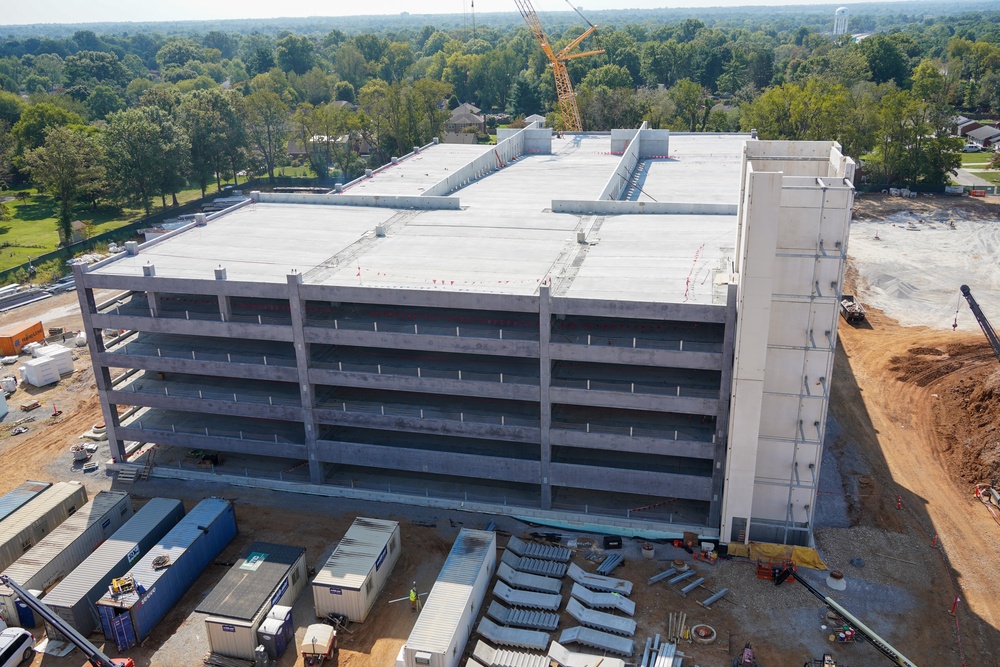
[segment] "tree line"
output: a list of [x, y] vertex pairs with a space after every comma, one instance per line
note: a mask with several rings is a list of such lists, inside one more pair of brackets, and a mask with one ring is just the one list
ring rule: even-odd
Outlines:
[[[289, 162], [288, 141], [293, 140], [313, 174], [325, 178], [333, 168], [351, 178], [441, 134], [450, 109], [472, 101], [486, 112], [517, 117], [543, 112], [553, 127], [560, 127], [553, 77], [541, 49], [523, 25], [494, 22], [480, 28], [426, 26], [350, 35], [336, 28], [321, 34], [211, 32], [166, 36], [156, 33], [102, 34], [80, 29], [68, 37], [40, 36], [0, 39], [0, 184], [36, 184], [59, 199], [64, 226], [76, 205], [104, 201], [150, 209], [156, 200], [165, 207], [183, 187], [198, 186], [203, 193], [226, 177], [274, 176], [275, 169]], [[838, 139], [878, 182], [933, 186], [943, 184], [957, 163], [959, 142], [948, 135], [955, 113], [1000, 116], [1000, 12], [980, 11], [928, 18], [920, 14], [853, 14], [851, 31], [880, 30], [862, 38], [828, 35], [833, 15], [801, 12], [734, 23], [687, 18], [664, 21], [621, 22], [600, 31], [584, 45], [605, 50], [601, 55], [569, 61], [586, 130], [639, 125], [687, 131], [757, 130], [762, 139]], [[556, 51], [580, 35], [582, 25], [549, 31]]]

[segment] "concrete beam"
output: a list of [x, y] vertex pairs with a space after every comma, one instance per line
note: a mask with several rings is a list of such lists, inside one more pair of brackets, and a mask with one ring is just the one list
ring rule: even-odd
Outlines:
[[120, 428], [120, 436], [124, 439], [194, 449], [249, 454], [257, 456], [276, 457], [297, 460], [307, 460], [307, 450], [305, 444], [278, 443], [194, 434], [176, 433], [161, 430], [128, 426]]
[[293, 341], [293, 333], [290, 326], [262, 324], [252, 324], [171, 318], [157, 318], [95, 314], [92, 319], [94, 327], [132, 330], [156, 333], [231, 338], [243, 338], [274, 341], [289, 342]]
[[690, 304], [655, 302], [625, 302], [606, 299], [589, 299], [565, 297], [552, 297], [551, 311], [555, 315], [571, 315], [604, 317], [620, 319], [641, 319], [688, 322], [726, 323], [726, 307], [707, 304]]
[[137, 369], [165, 372], [270, 381], [297, 382], [297, 373], [295, 367], [289, 366], [202, 361], [198, 360], [104, 352], [97, 357], [97, 362], [101, 365], [109, 367]]
[[204, 399], [115, 390], [107, 391], [108, 400], [116, 404], [138, 406], [160, 409], [206, 414], [215, 414], [251, 418], [258, 418], [288, 421], [301, 421], [303, 416], [301, 407], [282, 406], [254, 403], [244, 403], [214, 399]]
[[552, 462], [551, 467], [552, 482], [554, 486], [646, 495], [667, 498], [678, 498], [702, 501], [711, 501], [711, 478], [675, 474], [560, 463]]
[[566, 344], [550, 344], [551, 355], [554, 360], [560, 360], [661, 367], [682, 369], [721, 370], [722, 360], [722, 353], [710, 353], [634, 348], [611, 346]]
[[606, 391], [553, 387], [549, 392], [552, 402], [563, 404], [617, 408], [715, 416], [718, 410], [718, 399], [693, 398], [689, 397], [653, 394]]
[[539, 429], [519, 426], [507, 426], [469, 422], [460, 422], [429, 418], [386, 416], [329, 409], [318, 407], [313, 412], [318, 423], [362, 428], [444, 435], [529, 443], [540, 443]]
[[379, 467], [395, 470], [531, 484], [537, 484], [540, 477], [540, 465], [538, 461], [516, 459], [500, 456], [494, 457], [399, 447], [321, 440], [317, 444], [317, 454], [321, 461], [349, 465], [357, 465], [359, 461], [377, 462]]
[[540, 329], [539, 352], [540, 399], [539, 410], [540, 416], [541, 472], [541, 508], [550, 510], [552, 497], [550, 478], [551, 453], [550, 434], [552, 419], [552, 397], [551, 380], [552, 362], [550, 354], [550, 340], [552, 319], [550, 285], [544, 284], [539, 286], [539, 325]]
[[304, 284], [301, 289], [302, 299], [309, 300], [399, 306], [429, 307], [494, 311], [525, 312], [538, 313], [537, 297], [517, 295], [423, 290], [415, 289], [371, 288], [352, 286], [336, 286]]
[[310, 346], [304, 336], [305, 303], [301, 296], [300, 289], [303, 283], [303, 275], [297, 272], [287, 275], [288, 290], [298, 381], [301, 419], [303, 423], [310, 473], [310, 481], [315, 484], [321, 483], [324, 477], [323, 470], [317, 451], [318, 429], [314, 412], [315, 398], [314, 387], [309, 378]]
[[716, 446], [710, 442], [706, 442], [637, 436], [616, 435], [603, 433], [590, 433], [574, 430], [555, 428], [551, 430], [550, 441], [553, 446], [565, 446], [606, 451], [616, 451], [671, 456], [679, 456], [700, 459], [713, 459]]
[[470, 396], [538, 402], [540, 393], [539, 387], [515, 382], [495, 382], [464, 380], [451, 380], [429, 377], [421, 377], [387, 374], [349, 372], [313, 368], [309, 370], [309, 381], [314, 384], [435, 394], [450, 396]]
[[537, 342], [450, 336], [373, 332], [321, 327], [306, 327], [304, 334], [307, 342], [335, 345], [459, 353], [481, 354], [508, 357], [516, 357], [537, 358], [539, 347]]

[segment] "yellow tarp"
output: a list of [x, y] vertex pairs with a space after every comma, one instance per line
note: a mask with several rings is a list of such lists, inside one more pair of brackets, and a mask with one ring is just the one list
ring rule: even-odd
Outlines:
[[[750, 542], [749, 547], [749, 557], [753, 560], [762, 559], [783, 560], [792, 560], [796, 565], [818, 570], [825, 570], [829, 569], [814, 549], [804, 547], [755, 542]], [[734, 545], [729, 544], [729, 553], [733, 554]]]

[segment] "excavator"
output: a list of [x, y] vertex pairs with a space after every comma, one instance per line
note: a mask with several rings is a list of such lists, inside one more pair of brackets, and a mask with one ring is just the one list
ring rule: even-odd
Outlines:
[[18, 598], [35, 613], [42, 617], [45, 621], [60, 632], [75, 646], [81, 650], [92, 667], [135, 667], [134, 661], [130, 658], [109, 658], [74, 628], [56, 614], [43, 603], [21, 586], [5, 575], [0, 575], [0, 584], [5, 585], [15, 592]]
[[[984, 333], [998, 361], [1000, 361], [1000, 338], [988, 320], [972, 294], [968, 285], [961, 285], [960, 290], [962, 295], [966, 300], [973, 314]], [[995, 482], [976, 484], [975, 495], [986, 507], [996, 522], [1000, 525], [1000, 493]]]
[[966, 299], [973, 314], [984, 333], [998, 361], [1000, 361], [1000, 338], [988, 320], [973, 296], [968, 285], [961, 285], [960, 289], [962, 296]]

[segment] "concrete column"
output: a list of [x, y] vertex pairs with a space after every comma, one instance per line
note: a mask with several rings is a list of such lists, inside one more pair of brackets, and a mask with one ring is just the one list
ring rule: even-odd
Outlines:
[[550, 337], [551, 331], [551, 315], [550, 286], [546, 284], [539, 287], [539, 345], [540, 367], [540, 443], [541, 465], [541, 509], [551, 509], [552, 496], [550, 478], [551, 450], [550, 439], [551, 417], [551, 403], [549, 392], [551, 377]]
[[230, 322], [232, 318], [231, 298], [229, 296], [222, 294], [218, 294], [220, 312], [222, 317], [225, 322]]
[[74, 265], [73, 270], [78, 298], [89, 350], [94, 370], [95, 380], [104, 423], [106, 427], [111, 456], [116, 461], [126, 461], [125, 444], [117, 435], [117, 429], [120, 424], [116, 406], [109, 403], [108, 393], [111, 388], [111, 379], [109, 369], [97, 363], [98, 356], [105, 351], [101, 329], [93, 326], [93, 315], [97, 309], [93, 290], [86, 286], [87, 269], [82, 265]]
[[724, 488], [731, 394], [732, 388], [734, 346], [737, 318], [738, 284], [730, 284], [728, 288], [726, 319], [724, 335], [722, 368], [720, 382], [720, 395], [716, 423], [714, 465], [712, 477], [712, 497], [710, 504], [708, 523], [709, 527], [718, 528], [721, 522], [721, 510]]
[[146, 294], [150, 312], [152, 317], [159, 317], [159, 293], [157, 292], [147, 290]]
[[320, 485], [323, 481], [323, 465], [318, 458], [317, 445], [318, 434], [313, 410], [314, 402], [314, 392], [308, 376], [309, 362], [309, 344], [305, 342], [304, 335], [305, 312], [299, 289], [303, 282], [302, 274], [296, 273], [288, 274], [289, 301], [296, 361], [305, 435], [305, 441], [310, 473], [310, 483]]
[[739, 289], [733, 363], [733, 376], [724, 493], [721, 510], [720, 543], [729, 543], [733, 538], [734, 518], [747, 518], [747, 538], [749, 534], [749, 521], [753, 504], [765, 371], [771, 312], [778, 222], [781, 196], [782, 174], [777, 172], [756, 173], [748, 169], [746, 185], [740, 211], [743, 223], [737, 269]]

